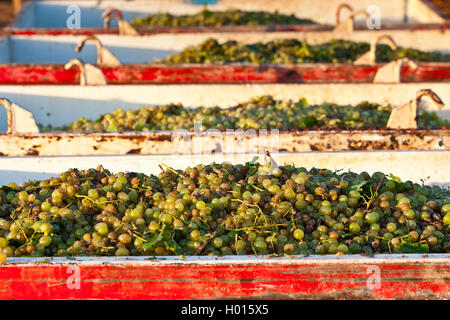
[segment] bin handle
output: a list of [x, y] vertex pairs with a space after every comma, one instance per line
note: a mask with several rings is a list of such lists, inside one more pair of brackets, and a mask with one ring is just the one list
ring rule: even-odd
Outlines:
[[399, 106], [393, 109], [389, 118], [387, 125], [388, 128], [397, 129], [417, 129], [417, 118], [420, 111], [420, 103], [421, 99], [425, 96], [429, 97], [438, 107], [440, 109], [444, 108], [444, 103], [437, 94], [430, 89], [421, 89], [416, 93], [416, 97], [412, 100], [405, 104]]
[[106, 79], [101, 69], [94, 66], [90, 64], [86, 64], [80, 59], [72, 59], [65, 64], [65, 69], [68, 70], [76, 66], [80, 71], [80, 85], [84, 86], [87, 85], [107, 85]]
[[353, 8], [348, 4], [347, 3], [343, 3], [339, 5], [336, 10], [336, 21], [335, 26], [338, 26], [340, 23], [340, 16], [342, 9], [346, 9], [350, 11], [351, 15], [354, 11]]
[[407, 64], [410, 68], [414, 70], [418, 68], [418, 65], [414, 61], [410, 59], [405, 57], [406, 58], [401, 58], [386, 64], [378, 68], [374, 78], [373, 83], [401, 83], [401, 77], [402, 65]]
[[8, 128], [7, 130], [7, 134], [12, 134], [13, 132], [13, 124], [14, 120], [13, 119], [13, 115], [11, 106], [11, 102], [8, 99], [4, 98], [0, 98], [0, 105], [3, 105], [6, 110], [7, 114], [7, 123]]
[[119, 35], [138, 35], [138, 33], [125, 19], [124, 21], [122, 13], [120, 10], [113, 8], [109, 8], [111, 9], [107, 9], [102, 15], [103, 20], [104, 18], [104, 26], [105, 30], [109, 30], [110, 23], [111, 19], [115, 18], [118, 22]]
[[81, 51], [87, 41], [92, 41], [96, 44], [97, 50], [97, 63], [99, 66], [103, 66], [116, 67], [121, 65], [120, 61], [107, 49], [104, 46], [101, 42], [97, 37], [93, 35], [88, 35], [90, 36], [87, 36], [79, 42], [76, 48], [76, 51], [79, 52]]
[[[6, 98], [0, 98], [0, 105], [3, 105], [5, 107], [7, 114], [7, 119], [8, 125], [7, 134], [24, 133], [39, 133], [39, 129], [36, 124], [35, 120], [32, 114], [28, 111], [22, 108], [16, 104], [11, 102]], [[18, 123], [20, 123], [21, 127], [17, 127]], [[20, 121], [16, 121], [18, 116]]]
[[375, 65], [376, 61], [376, 48], [380, 41], [384, 39], [386, 39], [388, 43], [392, 50], [396, 50], [397, 49], [397, 45], [391, 36], [387, 35], [386, 33], [375, 38], [371, 43], [369, 51], [365, 53], [355, 60], [353, 64], [356, 65]]
[[[342, 4], [337, 8], [336, 15], [336, 25], [333, 31], [338, 31], [353, 32], [354, 28], [354, 18], [359, 15], [364, 15], [366, 19], [370, 18], [369, 14], [365, 11], [363, 10], [359, 10], [355, 12], [348, 4]], [[343, 8], [346, 8], [351, 11], [351, 15], [344, 21], [340, 24], [340, 13]]]

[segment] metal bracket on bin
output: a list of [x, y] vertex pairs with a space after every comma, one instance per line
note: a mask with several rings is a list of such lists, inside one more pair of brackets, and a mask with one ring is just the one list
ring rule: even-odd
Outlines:
[[[415, 69], [418, 67], [416, 63], [408, 58], [402, 58], [388, 63], [384, 65], [378, 69], [373, 81], [375, 83], [401, 83], [401, 66], [406, 63], [412, 68]], [[391, 36], [383, 34], [379, 36], [372, 41], [370, 47], [369, 51], [364, 54], [354, 61], [353, 65], [372, 65], [372, 66], [376, 64], [376, 48], [379, 42], [384, 39], [387, 41], [392, 50], [397, 50], [397, 45]]]
[[39, 129], [35, 122], [33, 115], [28, 111], [22, 108], [15, 103], [11, 103], [8, 99], [4, 98], [0, 98], [0, 105], [3, 105], [5, 108], [7, 113], [8, 125], [7, 134], [24, 133], [39, 133]]
[[84, 64], [83, 60], [77, 59], [71, 59], [65, 66], [66, 71], [74, 67], [78, 67], [80, 71], [80, 85], [107, 85], [106, 79], [102, 71], [102, 70], [91, 64]]
[[420, 111], [420, 101], [423, 96], [428, 96], [438, 107], [440, 109], [444, 107], [443, 101], [438, 97], [436, 93], [429, 89], [422, 89], [417, 92], [415, 98], [407, 103], [397, 107], [393, 109], [389, 118], [387, 125], [388, 128], [397, 129], [417, 129], [417, 117]]
[[99, 66], [112, 67], [116, 67], [121, 65], [120, 61], [107, 49], [106, 49], [98, 38], [94, 36], [90, 35], [81, 40], [78, 44], [75, 51], [79, 52], [81, 51], [87, 41], [92, 41], [96, 44], [97, 50], [97, 65]]
[[413, 70], [418, 68], [418, 65], [413, 61], [408, 58], [403, 58], [390, 62], [384, 65], [378, 69], [373, 81], [375, 83], [401, 83], [401, 68], [403, 64], [407, 64]]
[[396, 50], [397, 46], [395, 42], [392, 38], [391, 36], [383, 34], [372, 40], [369, 51], [365, 53], [358, 58], [352, 63], [355, 65], [375, 65], [376, 61], [376, 47], [379, 42], [384, 39], [386, 39], [388, 43], [392, 50]]
[[[333, 31], [338, 32], [353, 32], [354, 28], [354, 20], [355, 16], [360, 15], [364, 15], [367, 19], [370, 17], [368, 13], [364, 10], [360, 10], [355, 12], [351, 6], [345, 3], [343, 3], [337, 7], [336, 14], [336, 25]], [[341, 23], [340, 20], [340, 14], [342, 9], [344, 9], [344, 8], [348, 9], [351, 13], [351, 14], [345, 21]]]
[[107, 10], [102, 14], [102, 18], [104, 19], [104, 26], [105, 30], [109, 29], [110, 22], [112, 18], [115, 18], [118, 22], [118, 27], [120, 36], [121, 35], [138, 35], [138, 33], [127, 21], [123, 19], [123, 16], [120, 10], [112, 8], [111, 8]]

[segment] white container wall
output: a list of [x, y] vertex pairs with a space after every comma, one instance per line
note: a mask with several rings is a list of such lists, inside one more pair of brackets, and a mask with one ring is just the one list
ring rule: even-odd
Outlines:
[[[177, 15], [186, 14], [192, 14], [202, 10], [203, 6], [194, 3], [203, 3], [207, 1], [161, 0], [138, 0], [132, 1], [114, 0], [92, 1], [94, 0], [80, 1], [52, 0], [54, 1], [34, 1], [26, 5], [20, 14], [11, 26], [18, 28], [66, 28], [67, 19], [71, 14], [66, 12], [69, 6], [76, 5], [80, 8], [81, 18], [81, 28], [102, 28], [104, 24], [100, 14], [106, 9], [112, 7], [122, 10], [123, 16], [127, 21], [150, 14], [165, 12]], [[223, 0], [213, 1], [209, 0], [208, 9], [221, 11], [232, 8], [246, 10], [261, 10], [273, 12], [277, 11], [284, 14], [294, 14], [299, 17], [309, 18], [323, 24], [335, 24], [335, 10], [341, 3], [347, 3], [355, 10], [365, 10], [370, 6], [377, 5], [380, 10], [382, 23], [400, 23], [409, 22], [432, 23], [439, 23], [444, 20], [419, 0], [379, 0], [375, 1], [369, 0], [317, 0], [313, 2], [306, 0], [285, 1], [281, 0]], [[364, 23], [360, 19], [356, 23]]]
[[[450, 120], [450, 83], [404, 83], [402, 84], [292, 84], [204, 85], [200, 84], [174, 85], [125, 85], [103, 86], [0, 86], [0, 97], [6, 98], [32, 113], [37, 123], [44, 125], [62, 126], [82, 117], [93, 120], [97, 119], [100, 115], [110, 112], [118, 108], [129, 109], [138, 109], [139, 107], [172, 103], [182, 103], [185, 107], [214, 106], [229, 107], [258, 96], [271, 95], [278, 99], [289, 99], [296, 100], [305, 97], [310, 104], [317, 104], [325, 102], [341, 104], [356, 104], [365, 101], [396, 106], [406, 103], [415, 97], [417, 91], [421, 89], [431, 89], [442, 99], [446, 106], [440, 110], [435, 110], [435, 105], [427, 98], [423, 99], [423, 104], [426, 109], [435, 111], [440, 117]], [[6, 114], [4, 108], [0, 108], [0, 133], [7, 130]]]
[[[366, 171], [370, 174], [379, 171], [387, 174], [391, 173], [399, 177], [404, 181], [410, 180], [416, 183], [421, 183], [421, 178], [428, 185], [433, 184], [450, 186], [450, 151], [360, 151], [358, 152], [316, 152], [294, 153], [281, 153], [272, 155], [279, 165], [288, 164], [293, 164], [309, 169], [313, 167], [356, 172]], [[201, 163], [206, 163], [229, 161], [233, 163], [244, 163], [252, 160], [255, 156], [259, 156], [258, 161], [264, 163], [263, 155], [248, 154], [220, 155], [206, 155], [201, 156], [189, 155], [135, 155], [113, 156], [76, 156], [54, 157], [0, 157], [0, 186], [12, 182], [19, 183], [37, 179], [45, 179], [72, 168], [84, 169], [95, 168], [99, 165], [116, 173], [121, 171], [132, 172], [140, 172], [148, 174], [157, 174], [162, 170], [158, 167], [162, 163], [176, 169], [181, 169]]]
[[[438, 30], [395, 30], [383, 31], [364, 30], [351, 33], [336, 33], [329, 31], [292, 32], [265, 32], [243, 33], [229, 32], [225, 33], [163, 34], [136, 36], [100, 35], [96, 36], [109, 51], [123, 64], [129, 64], [150, 63], [181, 51], [190, 46], [198, 45], [208, 39], [213, 38], [222, 43], [229, 40], [235, 40], [246, 44], [258, 42], [266, 42], [276, 39], [295, 39], [304, 40], [311, 45], [320, 44], [335, 39], [340, 39], [364, 42], [369, 42], [382, 34], [390, 34], [398, 46], [409, 47], [424, 51], [439, 51], [443, 53], [450, 53], [450, 32]], [[74, 58], [79, 58], [88, 63], [96, 63], [97, 54], [95, 44], [87, 42], [81, 52], [75, 52], [78, 43], [86, 37], [65, 35], [58, 36], [44, 35], [22, 36], [17, 35], [0, 38], [0, 63], [43, 64], [63, 64]]]

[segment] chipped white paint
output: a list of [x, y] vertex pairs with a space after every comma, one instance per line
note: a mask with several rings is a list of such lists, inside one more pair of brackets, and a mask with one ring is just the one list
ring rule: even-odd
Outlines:
[[67, 265], [76, 264], [80, 266], [109, 265], [138, 266], [159, 265], [218, 265], [259, 265], [263, 263], [267, 265], [281, 265], [310, 264], [314, 265], [341, 264], [365, 264], [370, 263], [375, 265], [382, 264], [388, 264], [409, 263], [414, 264], [433, 263], [437, 264], [448, 263], [450, 259], [450, 254], [377, 254], [372, 257], [359, 255], [349, 255], [340, 256], [332, 255], [320, 255], [280, 257], [256, 256], [225, 256], [221, 257], [199, 256], [186, 256], [182, 258], [178, 256], [140, 256], [118, 257], [73, 257], [69, 258], [61, 257], [52, 257], [32, 258], [12, 257], [7, 259], [4, 265]]
[[450, 150], [450, 130], [404, 130], [400, 131], [376, 130], [342, 130], [334, 131], [328, 130], [300, 131], [296, 132], [284, 131], [274, 134], [269, 130], [267, 134], [247, 131], [242, 132], [236, 131], [232, 134], [228, 132], [196, 135], [192, 132], [179, 134], [168, 131], [131, 132], [115, 133], [50, 133], [28, 134], [0, 134], [0, 145], [2, 156], [22, 156], [37, 155], [42, 156], [95, 155], [152, 154], [204, 153], [227, 153], [241, 151], [262, 153], [267, 149], [271, 152], [281, 150], [285, 152], [323, 151], [372, 150]]

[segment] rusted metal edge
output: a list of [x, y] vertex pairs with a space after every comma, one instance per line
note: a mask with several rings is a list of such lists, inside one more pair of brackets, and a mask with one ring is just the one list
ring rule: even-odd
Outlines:
[[283, 130], [278, 132], [270, 130], [252, 131], [244, 130], [231, 132], [213, 133], [178, 132], [166, 131], [110, 133], [44, 133], [34, 134], [26, 133], [10, 134], [0, 133], [0, 156], [31, 156], [82, 155], [123, 154], [157, 154], [210, 152], [215, 153], [227, 153], [242, 149], [257, 152], [264, 146], [271, 150], [276, 150], [284, 152], [321, 151], [373, 150], [423, 150], [450, 149], [450, 129], [440, 130], [387, 129], [383, 130], [345, 130], [341, 131], [333, 130], [311, 130], [307, 131]]
[[322, 265], [333, 264], [365, 264], [369, 263], [378, 264], [447, 264], [450, 269], [450, 254], [443, 254], [433, 253], [431, 254], [380, 254], [371, 256], [357, 255], [346, 255], [342, 256], [330, 255], [299, 255], [287, 257], [255, 256], [248, 255], [242, 256], [225, 256], [221, 257], [201, 256], [138, 256], [116, 257], [48, 257], [32, 258], [16, 257], [8, 258], [4, 265], [40, 265], [44, 264], [59, 265], [71, 264], [88, 265], [102, 265], [109, 264], [132, 265], [151, 265], [155, 264], [184, 265], [257, 265], [266, 264], [271, 265], [275, 264], [284, 265], [307, 264], [318, 264]]
[[[382, 128], [352, 129], [336, 129], [332, 128], [328, 129], [276, 129], [267, 129], [270, 133], [270, 130], [277, 130], [281, 134], [296, 134], [300, 135], [305, 134], [328, 134], [332, 135], [337, 134], [346, 134], [350, 135], [359, 134], [388, 134], [392, 133], [401, 134], [408, 134], [421, 136], [428, 135], [433, 135], [450, 134], [450, 128], [404, 129], [395, 129], [384, 127]], [[14, 136], [31, 138], [38, 137], [58, 136], [77, 137], [97, 136], [114, 137], [122, 137], [131, 138], [143, 136], [147, 137], [152, 136], [166, 136], [171, 134], [175, 131], [167, 130], [153, 130], [148, 131], [127, 131], [118, 133], [114, 132], [85, 133], [81, 132], [70, 132], [60, 131], [36, 133], [26, 133], [22, 132], [14, 134]], [[239, 135], [239, 132], [229, 132], [228, 135]], [[195, 131], [187, 131], [187, 134], [194, 135]], [[6, 134], [0, 132], [0, 136]], [[256, 134], [259, 130], [255, 130]], [[266, 130], [266, 129], [261, 129], [261, 131]], [[248, 129], [242, 129], [246, 131]], [[205, 134], [208, 132], [202, 132]]]

